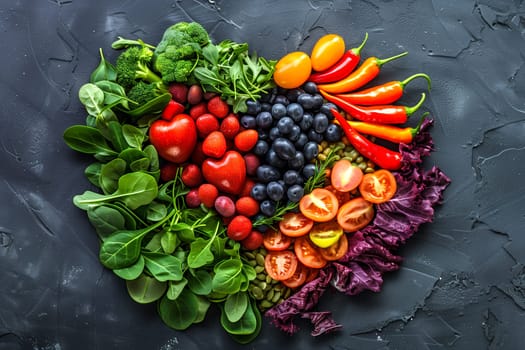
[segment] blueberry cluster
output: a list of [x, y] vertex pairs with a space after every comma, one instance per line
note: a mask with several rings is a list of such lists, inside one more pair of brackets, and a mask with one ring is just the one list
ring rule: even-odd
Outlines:
[[339, 125], [334, 124], [330, 109], [337, 108], [333, 104], [325, 102], [323, 98], [319, 93], [316, 84], [307, 81], [301, 88], [288, 90], [277, 88], [257, 101], [247, 101], [248, 110], [246, 114], [241, 117], [240, 122], [244, 128], [257, 129], [260, 138], [252, 151], [260, 158], [261, 165], [257, 168], [256, 183], [251, 192], [252, 197], [260, 202], [260, 212], [266, 216], [271, 216], [275, 213], [278, 203], [298, 202], [304, 194], [304, 185], [306, 180], [315, 173], [315, 165], [311, 162], [317, 157], [319, 150], [319, 143], [324, 140], [328, 142], [338, 142], [342, 136], [342, 131]]

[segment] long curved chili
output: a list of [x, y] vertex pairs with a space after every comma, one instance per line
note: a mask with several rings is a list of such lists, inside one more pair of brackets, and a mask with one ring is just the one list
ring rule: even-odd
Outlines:
[[419, 109], [425, 100], [427, 94], [423, 93], [418, 103], [413, 106], [389, 105], [361, 106], [350, 103], [346, 101], [337, 95], [331, 95], [321, 90], [320, 92], [326, 100], [333, 103], [342, 109], [354, 118], [366, 122], [386, 124], [402, 124], [407, 122], [409, 116]]
[[339, 113], [335, 108], [331, 108], [331, 113], [339, 123], [349, 142], [360, 154], [369, 159], [380, 167], [389, 170], [400, 170], [402, 157], [400, 152], [394, 151], [371, 141], [362, 135], [349, 125], [344, 116]]
[[359, 62], [361, 57], [360, 53], [362, 49], [365, 45], [367, 41], [368, 37], [368, 33], [365, 33], [365, 38], [359, 46], [346, 51], [342, 57], [334, 66], [327, 69], [323, 71], [311, 74], [308, 80], [317, 84], [321, 84], [335, 82], [340, 80], [347, 76], [355, 69]]
[[317, 89], [330, 93], [336, 93], [334, 94], [344, 93], [356, 90], [362, 87], [374, 79], [379, 73], [381, 67], [385, 64], [408, 54], [408, 52], [403, 52], [403, 53], [384, 59], [380, 59], [376, 57], [369, 57], [353, 72], [344, 78], [333, 83], [325, 84], [319, 84]]
[[358, 105], [376, 105], [389, 104], [393, 103], [402, 97], [405, 86], [413, 80], [418, 78], [422, 78], [426, 79], [429, 91], [431, 88], [431, 81], [429, 75], [422, 73], [418, 73], [409, 77], [402, 81], [392, 81], [376, 86], [356, 92], [343, 94], [338, 94], [339, 97], [350, 103]]
[[384, 140], [399, 143], [403, 143], [407, 144], [412, 142], [415, 136], [419, 131], [423, 121], [429, 112], [424, 113], [416, 127], [399, 127], [392, 125], [384, 124], [370, 123], [352, 120], [348, 120], [347, 123], [355, 130], [363, 134], [380, 138]]

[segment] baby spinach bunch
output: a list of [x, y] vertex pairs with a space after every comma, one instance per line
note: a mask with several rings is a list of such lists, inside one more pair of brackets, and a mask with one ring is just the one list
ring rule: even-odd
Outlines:
[[181, 330], [203, 321], [212, 305], [216, 305], [221, 311], [220, 324], [238, 342], [245, 343], [255, 339], [261, 328], [261, 316], [248, 292], [249, 283], [256, 278], [256, 271], [242, 256], [239, 243], [229, 239], [225, 232], [225, 227], [217, 213], [201, 208], [187, 208], [184, 197], [188, 190], [177, 175], [175, 180], [165, 183], [160, 182], [160, 161], [157, 151], [148, 141], [148, 130], [151, 120], [158, 118], [165, 100], [149, 101], [137, 106], [124, 87], [118, 84], [116, 68], [105, 60], [101, 51], [101, 61], [88, 82], [79, 89], [79, 98], [88, 114], [85, 124], [73, 125], [65, 130], [64, 139], [67, 145], [74, 150], [93, 157], [94, 161], [85, 169], [85, 176], [95, 188], [73, 197], [73, 204], [85, 211], [101, 242], [99, 254], [100, 262], [125, 281], [130, 297], [138, 303], [156, 303], [160, 317], [170, 327]]

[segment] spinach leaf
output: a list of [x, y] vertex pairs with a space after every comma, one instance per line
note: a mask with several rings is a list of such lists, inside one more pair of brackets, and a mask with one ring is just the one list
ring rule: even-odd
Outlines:
[[158, 306], [158, 313], [165, 324], [174, 329], [179, 330], [185, 330], [193, 323], [198, 315], [199, 302], [196, 295], [186, 288], [182, 290], [177, 299], [171, 301], [166, 295], [161, 299]]
[[144, 304], [151, 303], [161, 298], [165, 294], [167, 287], [167, 283], [158, 281], [154, 278], [146, 275], [142, 273], [137, 279], [126, 281], [127, 290], [131, 298], [138, 303]]
[[96, 128], [84, 125], [73, 125], [66, 129], [63, 136], [66, 143], [69, 147], [78, 152], [88, 154], [98, 154], [111, 156], [115, 157], [118, 153], [113, 150], [108, 144], [101, 132]]
[[134, 280], [138, 278], [143, 273], [145, 265], [145, 261], [143, 257], [141, 255], [138, 260], [132, 265], [128, 267], [119, 269], [114, 269], [113, 271], [116, 275], [125, 280]]
[[149, 170], [153, 172], [157, 171], [160, 169], [160, 165], [158, 153], [153, 145], [149, 145], [145, 147], [143, 151], [146, 155], [150, 162], [150, 168]]
[[168, 284], [168, 289], [166, 293], [166, 297], [171, 300], [173, 300], [177, 299], [182, 291], [185, 287], [187, 285], [188, 281], [187, 279], [183, 277], [180, 281], [169, 281]]
[[164, 252], [168, 254], [172, 254], [180, 243], [180, 241], [177, 235], [168, 229], [162, 236], [161, 239], [161, 246]]
[[147, 252], [143, 252], [142, 256], [144, 257], [145, 265], [146, 267], [153, 277], [160, 281], [174, 281], [181, 280], [183, 275], [182, 268], [182, 262], [177, 258], [175, 256], [161, 253]]
[[158, 202], [152, 201], [146, 208], [146, 216], [147, 220], [154, 222], [162, 220], [167, 214], [168, 209], [167, 209], [166, 205], [163, 204]]
[[212, 263], [214, 260], [214, 256], [211, 250], [211, 244], [213, 240], [209, 241], [199, 237], [190, 244], [190, 251], [188, 255], [187, 263], [190, 268], [199, 268], [208, 264]]
[[201, 295], [205, 296], [209, 294], [212, 290], [212, 277], [208, 271], [201, 269], [197, 270], [192, 270], [192, 273], [188, 277], [188, 286], [192, 292], [197, 295]]
[[143, 130], [134, 126], [130, 124], [123, 124], [122, 127], [123, 136], [130, 147], [136, 148], [140, 150], [144, 141], [145, 141], [145, 134]]
[[254, 333], [257, 329], [258, 325], [255, 308], [254, 309], [249, 303], [245, 311], [238, 321], [232, 322], [229, 320], [224, 306], [221, 310], [221, 315], [220, 320], [221, 324], [226, 331], [231, 334], [236, 335], [250, 335]]
[[123, 107], [127, 109], [129, 108], [129, 103], [128, 105], [129, 100], [126, 95], [125, 89], [120, 85], [114, 81], [106, 80], [102, 80], [95, 82], [95, 85], [103, 91], [104, 95], [104, 105], [112, 105], [119, 104], [123, 106]]
[[98, 187], [100, 187], [100, 174], [102, 166], [102, 163], [98, 162], [95, 162], [91, 164], [85, 169], [84, 173], [87, 179], [94, 185]]
[[79, 99], [84, 106], [88, 114], [96, 117], [103, 111], [104, 99], [104, 92], [99, 87], [92, 83], [88, 83], [81, 86], [78, 93]]
[[109, 137], [110, 140], [112, 144], [117, 151], [121, 151], [126, 149], [129, 147], [123, 135], [122, 127], [120, 123], [118, 121], [114, 120], [110, 120], [107, 124], [107, 129]]
[[240, 259], [230, 259], [228, 260], [224, 260], [220, 262], [214, 266], [214, 270], [215, 274], [213, 278], [212, 285], [213, 291], [219, 292], [227, 294], [232, 294], [237, 293], [240, 289], [242, 281], [242, 273], [241, 275], [243, 265]]
[[193, 323], [198, 323], [204, 321], [206, 315], [209, 308], [211, 304], [209, 300], [205, 297], [197, 295], [198, 306], [197, 309], [197, 315]]
[[249, 303], [249, 298], [246, 292], [239, 292], [237, 293], [228, 295], [228, 296], [224, 304], [224, 312], [229, 322], [235, 323], [240, 320], [245, 313], [248, 307]]
[[88, 208], [87, 213], [90, 222], [101, 239], [101, 240], [105, 240], [109, 236], [117, 231], [124, 230], [126, 227], [126, 222], [124, 217], [119, 211], [115, 209], [105, 205], [100, 206]]
[[100, 63], [90, 75], [90, 82], [93, 83], [104, 80], [114, 81], [116, 78], [116, 71], [114, 66], [108, 61], [104, 57], [102, 49], [100, 49]]
[[241, 344], [247, 344], [253, 341], [259, 334], [261, 330], [262, 326], [262, 318], [258, 308], [257, 307], [254, 300], [252, 300], [249, 306], [252, 310], [255, 316], [256, 325], [255, 329], [252, 333], [246, 334], [234, 334], [230, 332], [227, 330], [235, 341]]
[[172, 97], [170, 93], [165, 93], [158, 96], [145, 103], [134, 109], [130, 110], [124, 110], [123, 112], [134, 118], [142, 116], [146, 114], [152, 114], [160, 112], [164, 109]]
[[116, 158], [101, 166], [100, 177], [99, 181], [101, 189], [103, 190], [104, 194], [110, 194], [115, 192], [118, 188], [118, 182], [121, 176], [125, 175], [126, 169], [126, 162], [122, 159]]

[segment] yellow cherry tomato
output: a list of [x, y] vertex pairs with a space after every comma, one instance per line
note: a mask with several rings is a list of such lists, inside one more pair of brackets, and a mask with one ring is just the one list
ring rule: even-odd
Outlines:
[[276, 64], [273, 77], [276, 84], [282, 88], [291, 89], [299, 87], [306, 82], [310, 75], [312, 68], [310, 58], [306, 53], [299, 51], [295, 51], [283, 56]]
[[331, 246], [337, 242], [343, 234], [343, 231], [336, 221], [329, 221], [331, 222], [319, 223], [315, 223], [309, 234], [309, 237], [313, 243], [317, 246], [321, 248], [326, 248]]
[[333, 65], [342, 57], [345, 52], [345, 46], [344, 39], [340, 36], [336, 34], [326, 34], [318, 40], [314, 46], [312, 51], [311, 58], [312, 68], [316, 71], [322, 71], [327, 69]]

